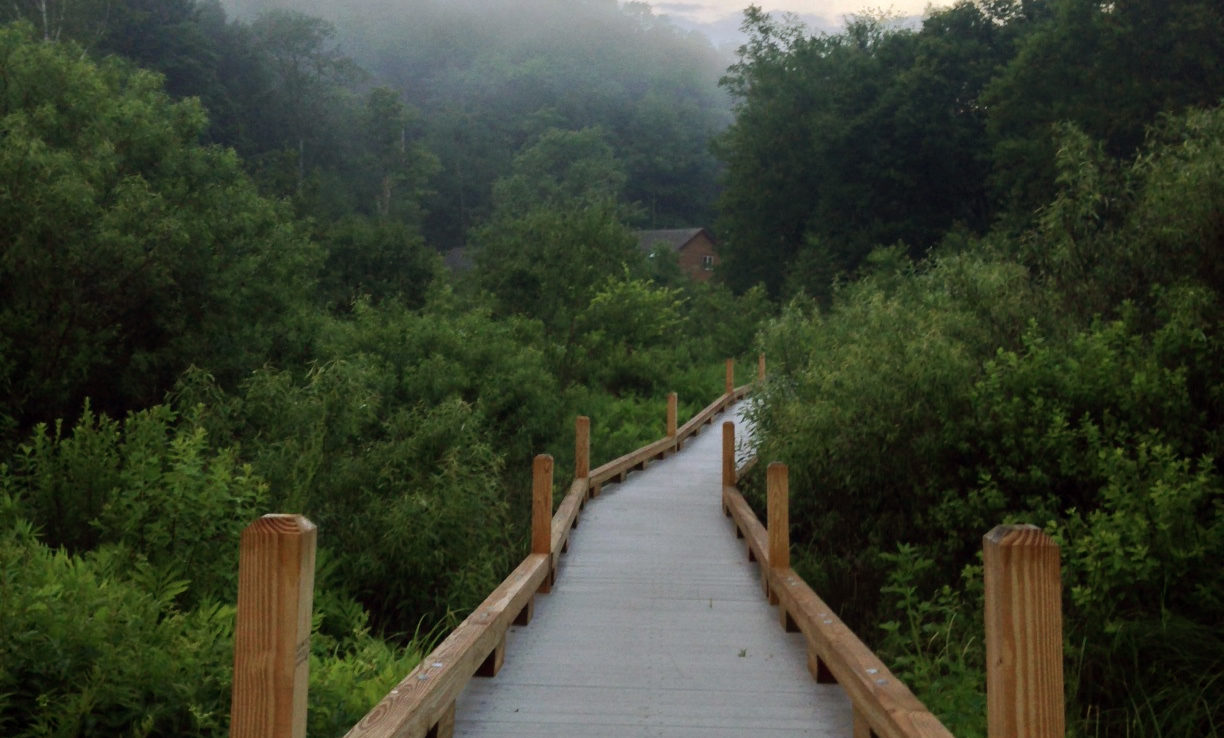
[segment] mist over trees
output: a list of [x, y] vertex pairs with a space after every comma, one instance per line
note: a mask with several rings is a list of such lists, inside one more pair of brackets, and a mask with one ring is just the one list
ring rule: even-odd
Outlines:
[[[590, 415], [595, 457], [611, 458], [659, 435], [664, 394], [677, 390], [685, 414], [721, 390], [721, 359], [766, 349], [771, 373], [754, 409], [762, 455], [790, 463], [795, 565], [959, 736], [983, 734], [981, 595], [975, 557], [981, 533], [1002, 519], [1037, 522], [1063, 543], [1071, 734], [1217, 736], [1222, 718], [1224, 503], [1224, 174], [1224, 12], [1215, 0], [980, 0], [933, 11], [915, 28], [867, 12], [836, 33], [817, 34], [751, 7], [745, 12], [746, 43], [731, 60], [637, 4], [601, 0], [305, 0], [224, 5], [218, 0], [16, 0], [0, 10], [0, 449], [0, 735], [222, 735], [227, 719], [238, 530], [262, 511], [303, 511], [321, 527], [311, 664], [310, 735], [340, 735], [419, 659], [429, 635], [478, 603], [523, 552], [530, 456], [571, 452], [573, 415]], [[723, 265], [712, 284], [688, 281], [673, 255], [641, 253], [632, 228], [709, 225], [714, 219]], [[466, 245], [470, 270], [450, 272], [438, 252]]]
[[[302, 512], [318, 524], [321, 535], [311, 646], [309, 734], [342, 735], [419, 660], [432, 635], [478, 604], [520, 558], [526, 546], [530, 459], [536, 453], [569, 454], [575, 414], [591, 416], [594, 457], [610, 459], [660, 435], [667, 391], [680, 393], [682, 414], [693, 412], [721, 390], [721, 359], [748, 352], [758, 323], [772, 309], [759, 290], [738, 298], [719, 285], [697, 285], [639, 251], [631, 226], [704, 224], [712, 217], [714, 160], [705, 144], [727, 118], [714, 51], [654, 19], [645, 8], [583, 3], [490, 7], [418, 3], [371, 17], [369, 5], [319, 17], [297, 7], [269, 7], [235, 20], [216, 0], [28, 0], [0, 7], [0, 452], [0, 735], [223, 735], [228, 720], [239, 531], [270, 510]], [[472, 272], [449, 273], [438, 252], [465, 243], [477, 251]]]
[[628, 175], [624, 199], [641, 207], [633, 222], [644, 227], [684, 226], [712, 222], [716, 164], [707, 141], [729, 121], [728, 102], [716, 84], [726, 61], [703, 37], [682, 32], [656, 18], [645, 4], [548, 0], [476, 2], [416, 0], [340, 3], [303, 1], [234, 3], [230, 9], [240, 19], [298, 11], [324, 19], [335, 28], [335, 40], [369, 75], [369, 83], [388, 87], [419, 115], [421, 140], [441, 163], [423, 205], [429, 214], [423, 227], [429, 241], [441, 249], [461, 245], [467, 231], [492, 213], [492, 182], [507, 172], [516, 154], [550, 129], [577, 130], [598, 126]]

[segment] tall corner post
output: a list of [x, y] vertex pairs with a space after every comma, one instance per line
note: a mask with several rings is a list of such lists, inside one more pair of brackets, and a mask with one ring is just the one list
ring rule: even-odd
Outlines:
[[985, 627], [987, 670], [988, 735], [992, 738], [1061, 738], [1065, 735], [1060, 560], [1059, 545], [1034, 525], [997, 526], [983, 538], [983, 556], [985, 587]]
[[241, 534], [237, 613], [234, 638], [234, 672], [232, 690], [230, 737], [235, 738], [304, 738], [306, 731], [307, 699], [311, 619], [317, 537], [317, 527], [303, 515], [266, 515], [250, 524]]
[[550, 556], [550, 571], [539, 591], [546, 593], [550, 592], [555, 572], [551, 571], [553, 498], [553, 456], [545, 454], [535, 456], [533, 463], [532, 546], [531, 550], [533, 554], [545, 554]]
[[725, 364], [725, 394], [730, 395], [734, 392], [734, 358], [727, 358]]

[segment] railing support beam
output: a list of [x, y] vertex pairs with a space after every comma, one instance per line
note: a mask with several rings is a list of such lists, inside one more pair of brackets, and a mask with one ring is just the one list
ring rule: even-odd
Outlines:
[[725, 394], [730, 395], [734, 390], [734, 359], [731, 358], [726, 359], [725, 382]]

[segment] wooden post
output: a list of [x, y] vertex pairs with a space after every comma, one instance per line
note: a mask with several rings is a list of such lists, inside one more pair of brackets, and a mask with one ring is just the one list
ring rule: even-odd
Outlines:
[[988, 734], [991, 738], [1062, 738], [1065, 733], [1062, 648], [1061, 595], [1059, 550], [1056, 543], [1034, 525], [998, 526], [984, 537], [985, 623], [987, 670]]
[[852, 730], [853, 738], [875, 738], [875, 733], [871, 729], [864, 713], [855, 707], [852, 713]]
[[765, 355], [763, 352], [758, 355], [758, 380], [763, 383], [766, 378], [766, 364]]
[[[771, 462], [767, 469], [767, 534], [768, 538], [767, 559], [767, 566], [775, 571], [789, 568], [788, 480], [788, 466], [779, 462]], [[790, 630], [791, 621], [784, 607], [780, 603], [776, 593], [770, 589], [768, 593], [768, 600], [771, 605], [780, 605], [779, 618], [785, 630]]]
[[789, 569], [788, 478], [788, 466], [779, 462], [771, 462], [767, 470], [767, 527], [769, 547], [768, 559], [770, 567], [774, 569]]
[[726, 359], [725, 384], [725, 394], [731, 394], [734, 389], [734, 359], [731, 358]]
[[[536, 456], [533, 461], [532, 550], [532, 554], [548, 554], [551, 558], [551, 527], [553, 511], [552, 495], [553, 485], [553, 459], [551, 455], [543, 454]], [[546, 593], [550, 591], [554, 572], [550, 572], [539, 591]]]
[[575, 433], [575, 471], [574, 475], [576, 479], [583, 479], [589, 477], [590, 463], [590, 421], [588, 416], [578, 416], [576, 420]]
[[301, 515], [266, 515], [250, 524], [241, 535], [237, 613], [234, 640], [234, 672], [232, 690], [230, 737], [238, 738], [304, 738], [306, 731], [309, 643], [317, 536], [317, 526]]
[[722, 462], [722, 486], [735, 486], [736, 482], [735, 451], [735, 427], [733, 421], [725, 421], [723, 425]]
[[677, 418], [678, 396], [676, 392], [670, 392], [667, 400], [666, 423], [666, 436], [673, 439], [677, 434]]

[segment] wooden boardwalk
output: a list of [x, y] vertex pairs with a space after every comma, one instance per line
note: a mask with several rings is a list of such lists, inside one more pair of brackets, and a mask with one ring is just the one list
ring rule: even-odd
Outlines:
[[[721, 438], [716, 425], [690, 440], [679, 454], [630, 475], [624, 484], [605, 486], [602, 495], [589, 502], [571, 539], [569, 553], [561, 558], [558, 582], [550, 594], [537, 596], [532, 623], [509, 630], [505, 664], [494, 679], [473, 679], [456, 703], [456, 736], [664, 736], [668, 737], [771, 736], [851, 736], [853, 731], [851, 703], [838, 685], [818, 685], [807, 672], [805, 641], [800, 634], [782, 632], [776, 611], [764, 600], [758, 566], [747, 561], [745, 550], [721, 509]], [[737, 420], [737, 437], [745, 437], [745, 426]]]

